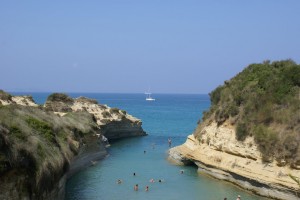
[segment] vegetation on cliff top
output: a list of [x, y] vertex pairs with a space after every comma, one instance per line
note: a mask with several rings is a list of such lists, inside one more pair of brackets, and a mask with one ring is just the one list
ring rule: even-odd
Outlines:
[[203, 114], [203, 121], [209, 121], [214, 120], [220, 125], [226, 121], [230, 121], [236, 127], [237, 139], [243, 141], [246, 137], [253, 136], [263, 156], [264, 161], [270, 161], [275, 158], [280, 164], [290, 163], [292, 167], [300, 164], [300, 66], [291, 60], [271, 62], [269, 60], [259, 64], [251, 64], [240, 73], [230, 80], [225, 82], [224, 85], [218, 87], [210, 93], [211, 105], [210, 109]]
[[60, 112], [72, 112], [70, 105], [74, 103], [74, 99], [73, 99], [67, 95], [62, 93], [54, 93], [50, 95], [49, 95], [47, 99], [45, 104], [45, 108], [49, 111]]
[[98, 104], [98, 101], [96, 99], [92, 99], [81, 96], [77, 98], [76, 101], [84, 103]]
[[49, 95], [47, 99], [47, 101], [51, 101], [53, 102], [55, 101], [67, 103], [73, 103], [74, 101], [73, 99], [66, 94], [62, 93], [54, 93], [50, 95]]
[[[86, 112], [75, 112], [69, 113], [62, 117], [60, 117], [51, 112], [47, 112], [40, 108], [11, 104], [13, 105], [0, 106], [0, 172], [1, 182], [4, 184], [13, 177], [17, 179], [17, 190], [25, 196], [29, 196], [42, 199], [41, 195], [46, 191], [50, 191], [53, 187], [67, 170], [71, 160], [78, 152], [80, 146], [87, 142], [92, 135], [94, 141], [94, 135], [100, 132], [93, 116]], [[11, 175], [17, 172], [17, 176]]]
[[1, 100], [10, 101], [12, 100], [12, 95], [9, 95], [11, 94], [4, 92], [6, 91], [0, 90], [0, 98]]

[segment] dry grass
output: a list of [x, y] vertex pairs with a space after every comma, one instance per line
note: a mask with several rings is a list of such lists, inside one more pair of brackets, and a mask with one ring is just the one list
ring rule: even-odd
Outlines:
[[[0, 175], [8, 171], [15, 169], [19, 169], [29, 176], [30, 182], [33, 183], [29, 192], [38, 195], [42, 192], [46, 191], [50, 191], [53, 186], [67, 170], [71, 159], [77, 153], [78, 149], [87, 136], [98, 133], [98, 128], [93, 115], [86, 112], [79, 112], [69, 113], [63, 117], [59, 117], [51, 112], [47, 112], [38, 108], [16, 105], [0, 106]], [[69, 141], [73, 141], [80, 144], [71, 148]]]

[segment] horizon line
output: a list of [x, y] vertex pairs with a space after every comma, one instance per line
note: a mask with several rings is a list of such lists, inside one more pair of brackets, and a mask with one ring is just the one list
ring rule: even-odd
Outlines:
[[[12, 93], [51, 93], [74, 93], [91, 94], [146, 94], [143, 92], [79, 92], [61, 91], [7, 91], [5, 92]], [[182, 94], [205, 95], [209, 95], [209, 93], [184, 93], [166, 92], [161, 92], [153, 93], [152, 91], [152, 94]]]

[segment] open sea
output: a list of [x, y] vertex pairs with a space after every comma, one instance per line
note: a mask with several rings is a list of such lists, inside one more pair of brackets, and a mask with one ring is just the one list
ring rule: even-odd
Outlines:
[[[202, 118], [202, 112], [208, 109], [210, 105], [209, 95], [185, 94], [153, 94], [152, 96], [157, 101], [145, 101], [145, 94], [109, 94], [87, 93], [69, 93], [70, 96], [75, 97], [84, 96], [98, 100], [99, 103], [106, 104], [111, 107], [117, 107], [142, 120], [143, 124], [143, 128], [149, 136], [125, 139], [111, 143], [111, 147], [108, 149], [109, 155], [95, 165], [88, 168], [80, 172], [69, 179], [66, 186], [66, 200], [94, 200], [98, 199], [103, 200], [145, 200], [149, 199], [176, 200], [223, 200], [226, 196], [228, 200], [235, 200], [240, 194], [243, 200], [250, 200], [266, 199], [250, 193], [237, 187], [232, 184], [203, 175], [198, 174], [196, 166], [177, 166], [169, 163], [167, 159], [168, 143], [168, 138], [172, 138], [172, 146], [180, 145], [185, 142], [187, 136], [193, 132], [196, 127], [198, 120]], [[40, 104], [44, 103], [49, 93], [11, 93], [15, 95], [21, 95], [28, 94], [32, 95], [36, 102]], [[138, 184], [140, 190], [134, 191], [134, 184]], [[116, 184], [118, 179], [123, 180], [122, 184]], [[149, 186], [149, 191], [145, 191], [145, 186]], [[182, 175], [179, 170], [185, 170]], [[155, 179], [153, 183], [148, 180]], [[162, 182], [157, 182], [161, 178]], [[132, 175], [136, 172], [136, 176]]]

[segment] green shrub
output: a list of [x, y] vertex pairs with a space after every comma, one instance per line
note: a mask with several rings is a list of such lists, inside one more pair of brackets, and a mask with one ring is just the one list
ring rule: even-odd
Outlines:
[[128, 113], [124, 110], [120, 110], [121, 113], [125, 115]]
[[213, 91], [208, 95], [210, 95], [210, 99], [213, 105], [219, 104], [218, 103], [221, 99], [221, 91], [222, 91], [224, 87], [220, 86], [218, 87]]
[[37, 148], [37, 152], [40, 158], [41, 157], [43, 159], [45, 159], [46, 153], [45, 155], [45, 150], [44, 149], [40, 143], [38, 143]]
[[47, 99], [47, 101], [53, 101], [60, 102], [69, 103], [73, 103], [74, 101], [73, 99], [66, 94], [60, 93], [54, 93], [50, 95], [49, 95]]
[[258, 145], [261, 152], [262, 152], [264, 162], [265, 161], [269, 161], [270, 158], [274, 156], [275, 158], [276, 156], [274, 153], [276, 148], [276, 144], [278, 141], [277, 133], [271, 130], [267, 127], [263, 125], [259, 125], [254, 128], [254, 132], [255, 140]]
[[236, 139], [240, 141], [244, 141], [248, 135], [248, 130], [246, 124], [242, 122], [239, 122], [236, 126]]
[[226, 111], [226, 109], [220, 108], [220, 109], [216, 111], [215, 116], [215, 120], [219, 125], [221, 124], [229, 118], [229, 115]]
[[227, 111], [230, 116], [232, 117], [236, 116], [239, 112], [239, 111], [238, 107], [232, 104], [233, 105], [231, 105], [227, 107], [229, 109]]
[[299, 145], [294, 135], [288, 135], [285, 139], [283, 144], [284, 146], [285, 152], [288, 152], [284, 156], [288, 158], [291, 157], [297, 153], [298, 147]]
[[12, 100], [12, 95], [9, 94], [2, 90], [0, 90], [0, 99], [5, 100], [5, 101]]
[[37, 119], [32, 117], [28, 117], [26, 120], [27, 124], [36, 131], [46, 138], [47, 141], [51, 142], [55, 142], [55, 137], [51, 126], [47, 123], [43, 121], [41, 121]]
[[102, 112], [103, 117], [106, 118], [110, 118], [111, 116], [111, 114], [107, 111], [103, 111], [105, 112]]
[[115, 114], [119, 114], [120, 109], [116, 108], [111, 108], [110, 111], [110, 113]]
[[25, 140], [27, 138], [26, 134], [22, 132], [19, 128], [20, 127], [18, 127], [14, 125], [12, 125], [9, 129], [10, 133], [15, 137], [21, 140]]
[[98, 104], [98, 101], [96, 99], [92, 99], [84, 97], [80, 96], [82, 97], [77, 98], [76, 100], [79, 102], [85, 103]]

